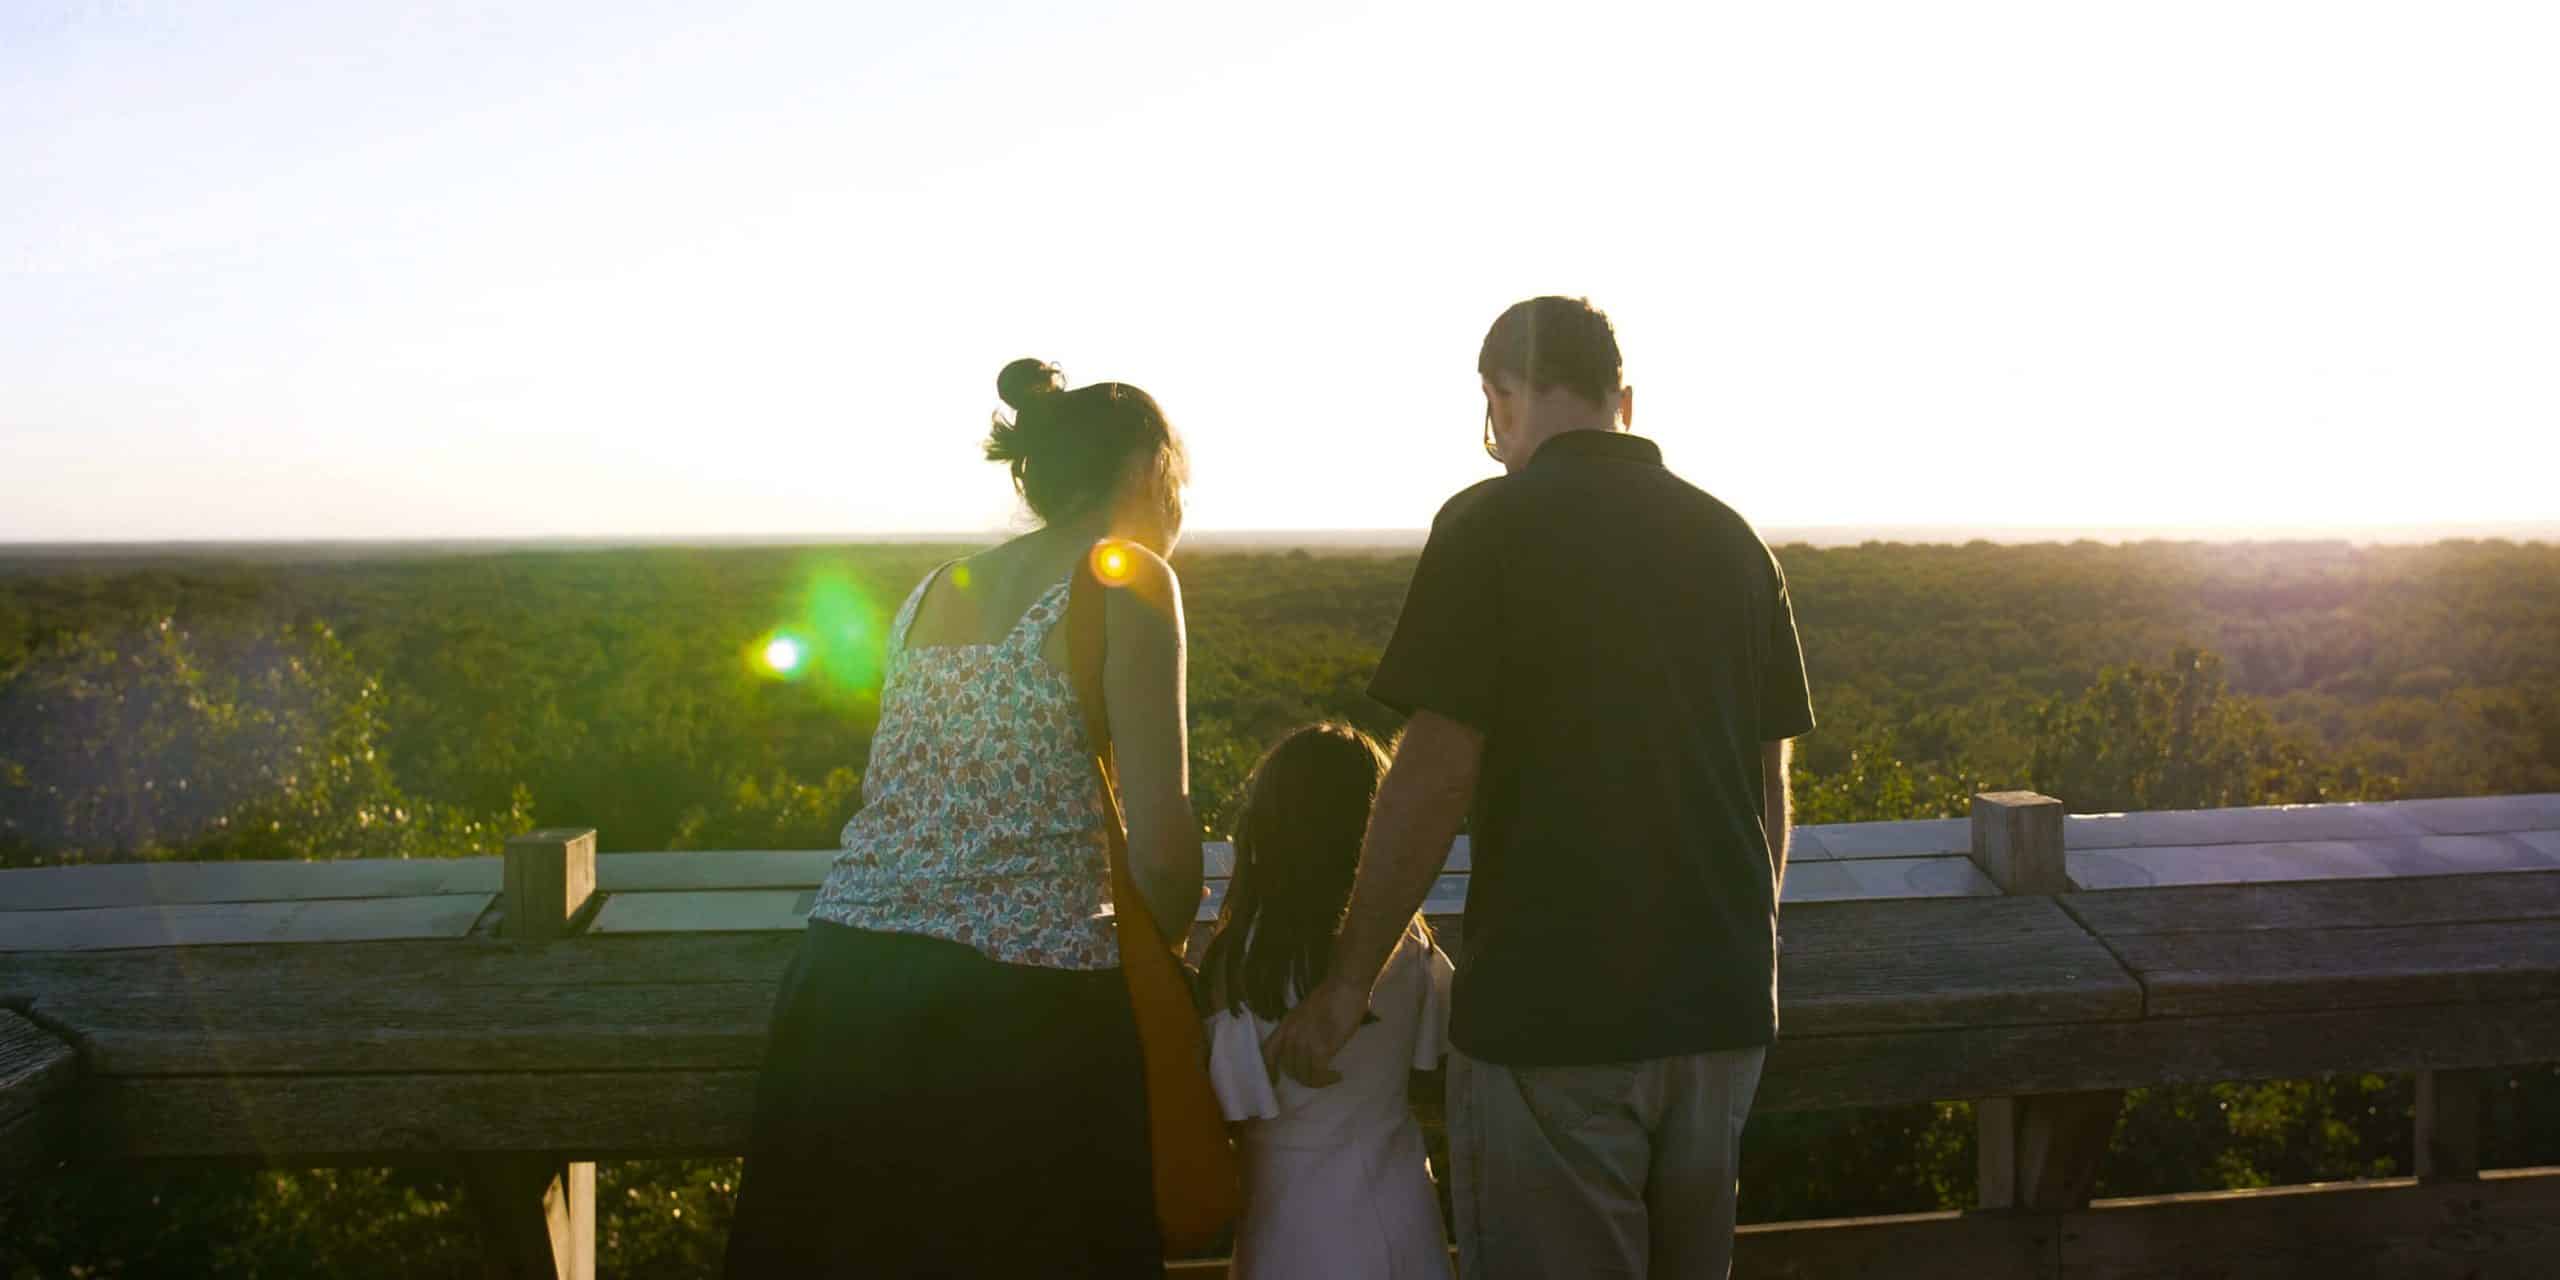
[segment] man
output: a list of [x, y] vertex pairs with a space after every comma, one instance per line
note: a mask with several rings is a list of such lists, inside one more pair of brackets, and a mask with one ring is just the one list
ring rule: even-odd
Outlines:
[[1741, 516], [1663, 468], [1657, 446], [1629, 433], [1635, 406], [1609, 320], [1582, 300], [1543, 296], [1504, 311], [1486, 336], [1478, 364], [1488, 405], [1487, 445], [1508, 473], [1462, 492], [1438, 513], [1371, 695], [1411, 717], [1368, 827], [1353, 898], [1326, 975], [1265, 1046], [1272, 1067], [1312, 1086], [1331, 1082], [1330, 1060], [1360, 1024], [1374, 980], [1440, 870], [1463, 818], [1469, 823], [1474, 863], [1453, 1004], [1449, 1107], [1459, 1254], [1466, 1278], [1728, 1275], [1740, 1135], [1775, 1028], [1775, 920], [1788, 834], [1787, 741], [1813, 727], [1789, 596], [1775, 560]]

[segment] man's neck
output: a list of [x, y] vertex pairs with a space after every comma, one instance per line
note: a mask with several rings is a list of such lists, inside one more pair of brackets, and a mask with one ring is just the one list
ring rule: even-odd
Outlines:
[[1605, 433], [1623, 433], [1629, 429], [1613, 418], [1602, 418], [1595, 421], [1577, 420], [1535, 435], [1523, 463], [1532, 458], [1549, 443], [1558, 438], [1580, 432], [1593, 431]]

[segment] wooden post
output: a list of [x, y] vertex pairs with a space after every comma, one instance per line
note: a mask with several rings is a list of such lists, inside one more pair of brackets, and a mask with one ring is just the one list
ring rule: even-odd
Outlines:
[[[1977, 1100], [1978, 1207], [2058, 1212], [2087, 1206], [2099, 1166], [2121, 1109], [2122, 1090]], [[2068, 892], [2062, 802], [2031, 791], [1976, 794], [1972, 806], [1972, 859], [2006, 895], [2038, 895]]]
[[587, 828], [542, 829], [509, 839], [504, 855], [503, 935], [532, 942], [560, 937], [573, 931], [572, 923], [593, 896], [595, 885], [595, 831]]
[[466, 1161], [466, 1180], [481, 1232], [484, 1274], [494, 1280], [594, 1280], [594, 1165], [590, 1162], [552, 1163], [538, 1156], [486, 1156]]
[[2475, 1181], [2479, 1170], [2480, 1117], [2487, 1072], [2480, 1070], [2435, 1070], [2417, 1072], [2415, 1119], [2415, 1174], [2422, 1182]]
[[2072, 889], [2066, 870], [2062, 802], [2027, 790], [1976, 794], [1971, 805], [1972, 835], [1970, 857], [2006, 895], [2033, 895], [2063, 893]]
[[[480, 1225], [486, 1274], [496, 1280], [595, 1280], [595, 1164], [583, 1161], [564, 1161], [540, 1154], [492, 1153], [467, 1156], [463, 1162], [467, 1189]], [[581, 928], [595, 889], [595, 831], [581, 827], [538, 830], [509, 840], [504, 854], [502, 935], [514, 941], [541, 942], [569, 936]]]
[[2122, 1090], [1977, 1100], [1979, 1205], [1983, 1209], [2021, 1209], [2051, 1213], [2087, 1207], [2098, 1169], [2120, 1114]]

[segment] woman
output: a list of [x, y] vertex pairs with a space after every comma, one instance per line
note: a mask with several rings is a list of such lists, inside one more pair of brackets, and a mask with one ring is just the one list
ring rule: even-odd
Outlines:
[[727, 1258], [731, 1274], [1161, 1276], [1140, 1052], [1110, 926], [1104, 808], [1068, 673], [1066, 614], [1069, 582], [1103, 539], [1116, 539], [1119, 590], [1107, 592], [1104, 694], [1118, 761], [1132, 870], [1158, 921], [1188, 922], [1199, 902], [1201, 847], [1187, 792], [1183, 629], [1177, 580], [1163, 559], [1179, 537], [1182, 446], [1151, 396], [1119, 382], [1065, 391], [1053, 366], [1021, 359], [1003, 369], [988, 459], [1005, 462], [1039, 529], [930, 573], [901, 608], [891, 630], [881, 717], [865, 779], [866, 807], [851, 820], [778, 998]]

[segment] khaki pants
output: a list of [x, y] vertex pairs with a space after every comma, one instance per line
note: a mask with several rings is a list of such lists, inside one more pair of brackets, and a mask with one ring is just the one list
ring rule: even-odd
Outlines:
[[1558, 1067], [1507, 1067], [1450, 1053], [1449, 1120], [1460, 1272], [1465, 1280], [1561, 1277], [1726, 1277], [1730, 1272], [1740, 1140], [1767, 1051], [1754, 1048], [1614, 1064]]

